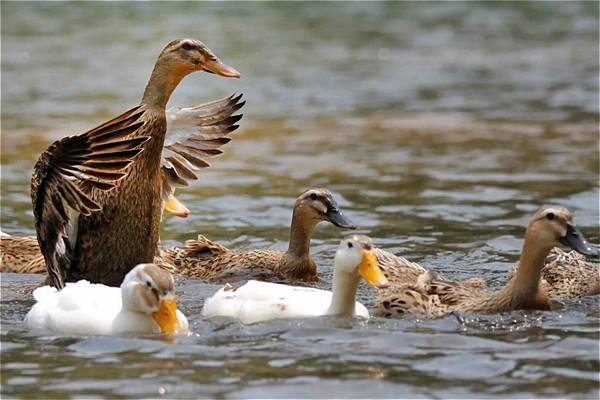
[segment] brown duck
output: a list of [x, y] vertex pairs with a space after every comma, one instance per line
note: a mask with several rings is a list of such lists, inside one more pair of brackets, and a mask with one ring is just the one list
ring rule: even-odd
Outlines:
[[36, 236], [19, 237], [1, 233], [0, 236], [0, 272], [28, 273], [33, 274], [42, 273], [46, 273], [46, 266], [38, 244]]
[[[240, 119], [242, 115], [232, 115], [243, 106], [245, 102], [240, 102], [241, 95], [233, 95], [224, 99], [209, 103], [186, 108], [174, 107], [167, 110], [167, 130], [161, 162], [161, 173], [163, 188], [164, 209], [168, 212], [184, 218], [189, 215], [190, 211], [176, 199], [173, 193], [176, 187], [188, 186], [190, 179], [184, 179], [170, 160], [174, 157], [183, 164], [186, 159], [180, 159], [181, 155], [171, 149], [177, 150], [190, 143], [196, 146], [201, 146], [208, 155], [214, 156], [223, 152], [218, 148], [232, 140], [227, 135], [239, 127], [235, 123]], [[47, 272], [45, 261], [40, 251], [37, 238], [33, 236], [19, 237], [0, 232], [0, 272], [27, 273], [39, 274]], [[154, 263], [166, 268], [170, 272], [176, 272], [173, 266], [161, 262], [160, 257], [155, 257]], [[203, 161], [202, 167], [210, 165], [207, 161]]]
[[[427, 269], [415, 262], [412, 262], [403, 257], [394, 254], [376, 247], [375, 252], [379, 266], [389, 282], [391, 287], [398, 287], [415, 283], [420, 275], [429, 272]], [[452, 281], [437, 272], [437, 279], [458, 284], [482, 288], [486, 286], [486, 282], [480, 278], [472, 278], [460, 281]]]
[[343, 215], [330, 191], [323, 189], [309, 189], [301, 194], [295, 202], [291, 225], [289, 246], [286, 252], [271, 250], [256, 250], [235, 252], [200, 235], [194, 240], [187, 241], [184, 247], [163, 251], [163, 259], [177, 267], [180, 273], [186, 276], [209, 280], [211, 282], [226, 282], [250, 277], [262, 280], [297, 280], [312, 281], [316, 280], [317, 267], [309, 252], [310, 240], [314, 228], [322, 221], [328, 221], [340, 228], [351, 229], [356, 227]]
[[[541, 278], [540, 283], [543, 290], [547, 293], [550, 298], [566, 300], [569, 299], [579, 299], [587, 296], [600, 294], [600, 263], [589, 261], [579, 253], [575, 251], [566, 252], [559, 248], [553, 248], [547, 258], [541, 272]], [[511, 275], [510, 280], [515, 279], [518, 274], [518, 264], [509, 270]]]
[[[160, 54], [146, 88], [140, 105], [86, 133], [54, 142], [40, 157], [34, 168], [32, 179], [32, 198], [37, 236], [52, 284], [59, 288], [64, 287], [64, 282], [82, 279], [117, 287], [129, 270], [138, 264], [152, 262], [158, 249], [159, 227], [164, 200], [173, 192], [173, 182], [183, 185], [187, 179], [195, 179], [194, 170], [207, 165], [203, 158], [209, 157], [216, 144], [211, 142], [215, 136], [209, 132], [196, 138], [191, 137], [167, 149], [171, 154], [163, 158], [167, 123], [165, 107], [174, 89], [185, 76], [194, 71], [206, 71], [229, 77], [240, 77], [238, 71], [222, 63], [203, 43], [192, 39], [179, 39], [168, 44]], [[217, 138], [223, 134], [218, 125], [215, 129]], [[169, 163], [161, 165], [161, 159]]]
[[595, 255], [596, 251], [592, 249], [583, 236], [575, 227], [571, 214], [567, 209], [559, 207], [547, 207], [539, 210], [530, 221], [527, 228], [517, 274], [505, 287], [498, 291], [494, 291], [439, 279], [436, 274], [430, 271], [422, 274], [410, 284], [392, 287], [380, 293], [376, 301], [379, 314], [388, 317], [398, 316], [408, 313], [424, 314], [429, 317], [439, 317], [454, 311], [461, 311], [485, 313], [494, 313], [520, 309], [531, 309], [550, 310], [551, 306], [548, 295], [540, 283], [542, 271], [548, 255], [554, 246], [565, 245], [585, 255]]

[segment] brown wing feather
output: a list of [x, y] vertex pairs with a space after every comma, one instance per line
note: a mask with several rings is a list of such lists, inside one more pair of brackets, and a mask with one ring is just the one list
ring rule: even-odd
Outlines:
[[174, 107], [167, 111], [167, 134], [162, 154], [161, 165], [162, 191], [165, 200], [171, 195], [176, 187], [188, 186], [189, 182], [197, 179], [196, 171], [210, 166], [208, 159], [223, 152], [218, 148], [232, 140], [228, 135], [239, 127], [236, 123], [242, 118], [242, 114], [232, 115], [245, 104], [241, 95], [232, 95], [223, 99], [189, 108]]
[[174, 248], [163, 250], [162, 257], [168, 262], [172, 263], [180, 268], [187, 262], [191, 262], [190, 260], [200, 261], [201, 260], [209, 260], [218, 255], [226, 254], [232, 252], [228, 248], [216, 242], [212, 241], [204, 236], [199, 234], [196, 239], [187, 240], [184, 247]]
[[145, 124], [141, 119], [145, 111], [139, 106], [83, 134], [64, 138], [53, 143], [39, 158], [34, 167], [32, 178], [31, 191], [37, 237], [47, 268], [52, 283], [59, 289], [64, 286], [63, 271], [69, 268], [73, 256], [71, 246], [74, 237], [68, 238], [77, 222], [73, 217], [79, 214], [88, 215], [101, 209], [102, 205], [92, 199], [89, 192], [93, 188], [100, 190], [111, 190], [115, 184], [127, 174], [127, 169], [142, 150], [141, 146], [149, 137], [126, 138]]

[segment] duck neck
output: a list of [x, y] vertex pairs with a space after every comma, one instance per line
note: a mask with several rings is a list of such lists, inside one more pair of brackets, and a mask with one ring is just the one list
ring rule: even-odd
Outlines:
[[164, 112], [167, 104], [172, 93], [183, 78], [190, 72], [187, 68], [179, 67], [171, 63], [158, 60], [153, 70], [145, 90], [141, 103], [152, 109], [158, 110]]
[[326, 314], [329, 315], [354, 316], [355, 312], [355, 297], [359, 281], [359, 277], [355, 274], [353, 275], [338, 269], [334, 269], [333, 283], [332, 288], [332, 297], [331, 302]]
[[295, 207], [293, 214], [290, 231], [290, 239], [287, 253], [288, 255], [298, 259], [304, 259], [309, 257], [310, 239], [316, 225], [313, 221], [307, 221], [303, 212]]
[[538, 242], [534, 236], [526, 232], [525, 238], [519, 263], [518, 273], [512, 283], [511, 291], [514, 296], [523, 299], [534, 299], [538, 294], [541, 272], [546, 258], [551, 250], [551, 245], [550, 247]]

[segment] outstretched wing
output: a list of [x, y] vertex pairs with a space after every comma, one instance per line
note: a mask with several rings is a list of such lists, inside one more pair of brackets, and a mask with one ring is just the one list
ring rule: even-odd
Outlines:
[[70, 267], [76, 240], [77, 219], [80, 214], [88, 215], [101, 209], [102, 205], [93, 200], [89, 192], [94, 189], [105, 191], [113, 189], [118, 181], [127, 175], [127, 169], [137, 154], [142, 151], [141, 145], [148, 140], [146, 136], [127, 138], [144, 124], [141, 118], [145, 110], [139, 106], [83, 134], [64, 138], [53, 143], [39, 158], [34, 167], [32, 178], [31, 192], [37, 237], [47, 268], [52, 283], [59, 289], [64, 286], [63, 271]]
[[206, 160], [223, 152], [219, 148], [231, 140], [229, 134], [239, 127], [236, 123], [242, 118], [242, 114], [232, 115], [244, 105], [246, 101], [241, 101], [242, 95], [234, 95], [212, 102], [188, 108], [172, 107], [167, 112], [167, 132], [163, 149], [161, 163], [162, 190], [163, 200], [167, 200], [177, 187], [189, 186], [189, 181], [197, 179], [196, 171], [211, 166]]

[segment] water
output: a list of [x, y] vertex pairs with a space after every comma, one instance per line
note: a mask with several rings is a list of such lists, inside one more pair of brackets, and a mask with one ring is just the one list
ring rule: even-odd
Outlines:
[[[54, 139], [85, 130], [137, 104], [157, 53], [171, 39], [191, 36], [205, 41], [222, 59], [242, 72], [241, 81], [200, 74], [187, 77], [176, 91], [170, 105], [191, 105], [239, 91], [248, 98], [240, 131], [195, 187], [177, 193], [193, 214], [185, 220], [167, 217], [160, 236], [169, 245], [179, 244], [200, 232], [233, 248], [285, 248], [293, 199], [307, 187], [326, 187], [333, 191], [346, 215], [382, 247], [454, 277], [484, 276], [494, 287], [504, 284], [508, 268], [517, 260], [527, 219], [542, 204], [566, 205], [589, 240], [598, 243], [598, 3], [354, 3], [350, 4], [206, 3], [2, 3], [2, 143], [1, 222], [3, 231], [15, 234], [34, 234], [28, 182], [38, 154]], [[433, 321], [372, 319], [368, 322], [328, 319], [281, 321], [246, 327], [227, 320], [202, 320], [202, 301], [218, 288], [198, 281], [177, 279], [179, 304], [190, 320], [194, 334], [185, 338], [139, 337], [74, 337], [27, 331], [20, 322], [32, 304], [31, 290], [42, 281], [42, 276], [2, 274], [1, 302], [2, 397], [7, 398], [52, 397], [436, 397], [598, 397], [598, 297], [563, 303], [556, 312], [518, 312], [497, 316], [459, 315]], [[311, 246], [326, 288], [330, 284], [333, 253], [342, 233], [331, 225], [318, 227]], [[372, 307], [373, 289], [360, 286], [359, 300]]]

